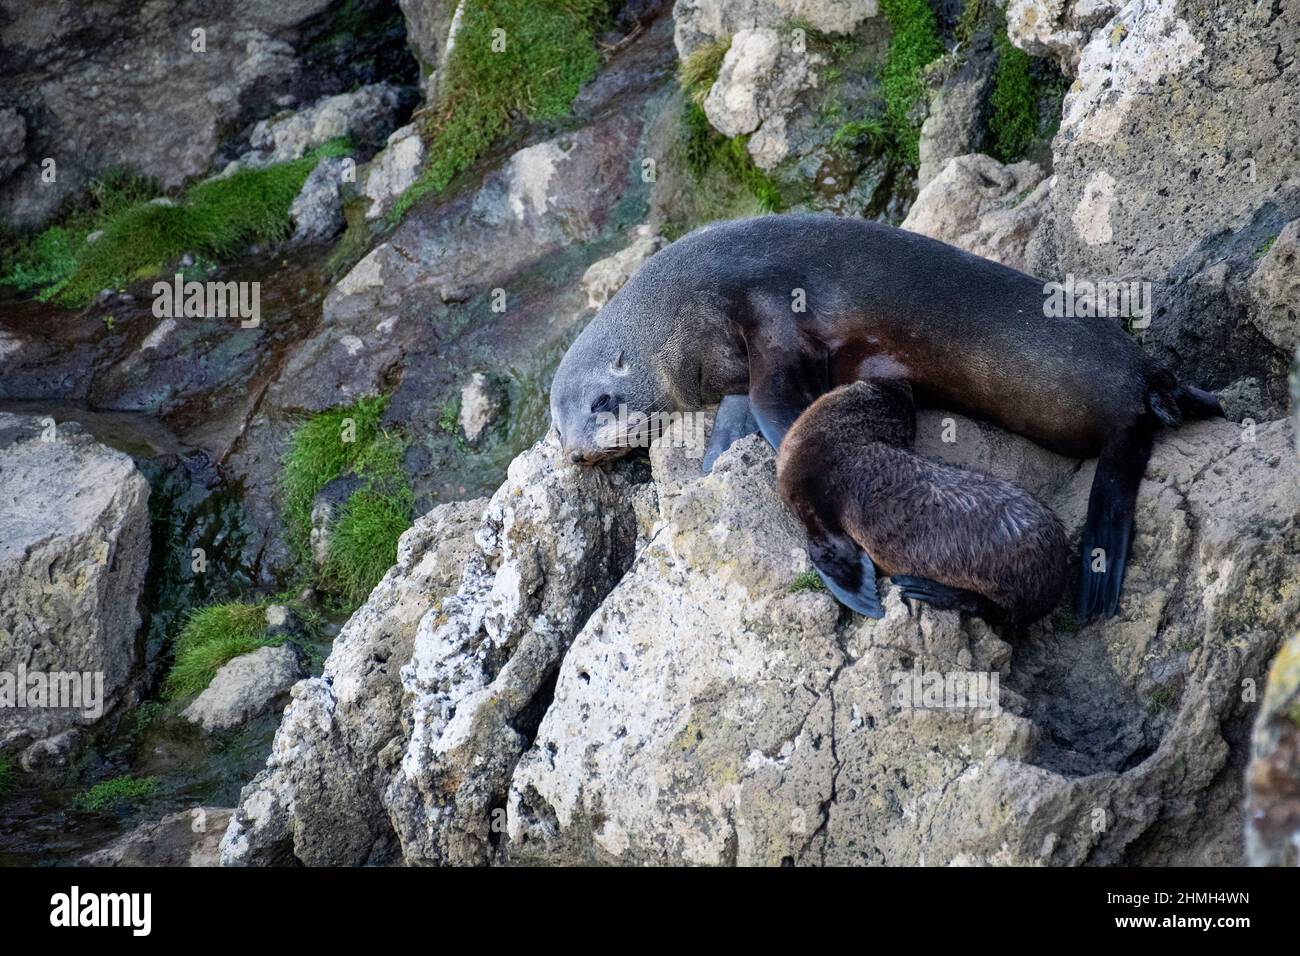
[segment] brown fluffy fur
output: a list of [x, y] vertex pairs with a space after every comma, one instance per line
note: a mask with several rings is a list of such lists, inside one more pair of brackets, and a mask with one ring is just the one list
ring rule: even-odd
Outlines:
[[1050, 612], [1059, 600], [1065, 581], [1068, 558], [1066, 534], [1053, 512], [1019, 486], [999, 478], [923, 459], [909, 450], [916, 431], [910, 386], [902, 381], [847, 384], [819, 398], [798, 419], [782, 441], [777, 462], [778, 485], [788, 507], [814, 533], [830, 521], [837, 524], [868, 554], [882, 575], [915, 575], [983, 595], [1001, 610], [1007, 623], [1026, 624]]

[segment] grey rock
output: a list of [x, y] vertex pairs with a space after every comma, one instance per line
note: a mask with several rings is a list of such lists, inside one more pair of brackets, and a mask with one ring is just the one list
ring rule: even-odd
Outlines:
[[[1300, 12], [1290, 6], [1229, 9], [1207, 0], [1130, 0], [1126, 3], [1069, 3], [1067, 48], [1078, 44], [1077, 80], [1065, 97], [1061, 127], [1053, 143], [1054, 186], [1029, 252], [1031, 272], [1055, 279], [1070, 274], [1097, 282], [1131, 276], [1156, 286], [1157, 315], [1147, 336], [1159, 356], [1201, 387], [1220, 387], [1245, 376], [1257, 377], [1275, 402], [1282, 395], [1289, 350], [1279, 350], [1263, 329], [1278, 332], [1267, 318], [1259, 328], [1245, 284], [1255, 269], [1258, 244], [1300, 215], [1300, 183], [1295, 182], [1294, 144], [1300, 141], [1300, 59]], [[1013, 41], [1038, 51], [1015, 27], [1017, 10], [1037, 10], [1034, 30], [1055, 31], [1061, 4], [1022, 2], [1008, 8]], [[1280, 401], [1270, 411], [1281, 415]]]
[[425, 151], [423, 142], [416, 125], [406, 125], [393, 132], [388, 139], [386, 147], [373, 159], [368, 168], [363, 189], [365, 196], [372, 201], [366, 213], [366, 219], [375, 220], [387, 215], [396, 201], [415, 181], [424, 159]]
[[758, 27], [775, 27], [799, 18], [817, 31], [834, 34], [852, 33], [865, 21], [878, 15], [878, 0], [677, 0], [673, 9], [676, 49], [683, 59], [705, 42], [722, 39]]
[[290, 207], [290, 217], [295, 225], [292, 241], [294, 244], [326, 241], [338, 234], [346, 224], [343, 208], [342, 187], [342, 177], [346, 162], [343, 158], [333, 157], [322, 159], [304, 182], [302, 188]]
[[1256, 866], [1300, 866], [1300, 634], [1296, 634], [1281, 648], [1271, 667], [1253, 732], [1251, 758], [1246, 777], [1245, 833], [1247, 862]]
[[930, 99], [928, 114], [920, 129], [917, 186], [923, 190], [953, 158], [979, 152], [986, 133], [987, 99], [997, 61], [988, 48], [980, 48], [970, 52], [950, 67]]
[[244, 865], [284, 862], [296, 858], [307, 864], [357, 864], [384, 857], [385, 849], [396, 840], [380, 799], [392, 771], [391, 752], [400, 746], [402, 702], [400, 667], [409, 660], [420, 618], [455, 591], [487, 501], [482, 499], [443, 505], [417, 520], [399, 541], [397, 563], [337, 636], [321, 677], [299, 682], [275, 739], [267, 766], [241, 793], [239, 807], [223, 842], [223, 864]]
[[402, 668], [404, 741], [399, 745], [401, 757], [383, 797], [408, 864], [486, 864], [493, 855], [491, 834], [504, 828], [503, 807], [512, 771], [546, 705], [553, 676], [572, 639], [631, 562], [636, 534], [635, 516], [629, 500], [628, 461], [609, 471], [567, 465], [553, 434], [512, 462], [507, 480], [489, 502], [457, 593], [420, 621], [410, 660]]
[[401, 98], [398, 89], [384, 82], [365, 86], [351, 92], [325, 97], [298, 111], [261, 121], [255, 126], [250, 136], [250, 144], [256, 154], [241, 157], [241, 162], [256, 165], [299, 159], [311, 150], [331, 140], [346, 136], [360, 146], [383, 143], [395, 127]]
[[30, 675], [86, 674], [95, 690], [102, 679], [101, 713], [84, 713], [81, 708], [0, 707], [0, 743], [6, 748], [27, 746], [26, 765], [63, 761], [77, 732], [114, 708], [130, 690], [137, 668], [136, 634], [141, 621], [137, 606], [149, 560], [148, 483], [128, 456], [95, 442], [72, 422], [54, 427], [53, 420], [0, 413], [0, 671], [15, 680], [20, 666]]
[[84, 866], [117, 867], [156, 866], [171, 867], [210, 867], [219, 865], [219, 843], [233, 812], [230, 808], [196, 807], [169, 815], [159, 820], [143, 824], [99, 850], [82, 857], [78, 862]]
[[667, 243], [646, 224], [636, 227], [633, 241], [619, 251], [592, 264], [582, 276], [581, 284], [587, 294], [588, 308], [599, 310], [626, 282], [643, 263]]
[[286, 694], [303, 673], [300, 653], [294, 645], [286, 643], [278, 646], [267, 646], [231, 659], [218, 670], [211, 682], [182, 713], [182, 717], [212, 734], [235, 729], [265, 711]]
[[1300, 346], [1300, 218], [1287, 224], [1260, 259], [1246, 286], [1251, 302], [1251, 319], [1260, 331], [1273, 345], [1289, 354]]
[[0, 144], [4, 144], [0, 149], [0, 182], [24, 164], [27, 129], [26, 122], [21, 113], [13, 108], [0, 109]]
[[1095, 29], [1106, 23], [1124, 4], [1119, 0], [1008, 0], [1006, 7], [1007, 33], [1015, 45], [1036, 56], [1053, 56], [1068, 75], [1077, 69], [1082, 49]]
[[791, 153], [786, 131], [787, 120], [803, 93], [817, 84], [816, 68], [824, 61], [821, 56], [810, 51], [795, 53], [786, 38], [775, 29], [765, 27], [737, 32], [732, 38], [717, 79], [703, 102], [703, 109], [712, 126], [727, 137], [749, 135], [748, 149], [758, 168], [770, 171]]
[[1022, 270], [1027, 268], [1027, 246], [1039, 222], [1050, 195], [1050, 184], [1042, 168], [1028, 161], [1005, 165], [986, 155], [976, 153], [952, 158], [919, 193], [901, 227], [960, 247], [970, 252]]
[[317, 568], [323, 567], [329, 556], [331, 537], [334, 524], [346, 503], [354, 492], [363, 486], [364, 480], [355, 474], [347, 473], [326, 483], [315, 496], [310, 514], [311, 524], [309, 543], [313, 561]]
[[501, 381], [481, 372], [475, 372], [462, 388], [459, 418], [459, 424], [466, 441], [474, 443], [485, 437], [490, 429], [500, 421], [508, 406], [508, 392]]
[[[296, 90], [303, 75], [298, 53], [301, 27], [330, 8], [331, 0], [256, 0], [231, 11], [212, 9], [202, 16], [175, 4], [140, 4], [119, 0], [89, 5], [67, 0], [36, 4], [6, 1], [3, 6], [5, 26], [0, 42], [0, 58], [6, 63], [6, 81], [0, 104], [41, 120], [28, 124], [21, 165], [0, 183], [0, 218], [17, 227], [36, 227], [104, 168], [129, 167], [170, 189], [206, 172], [231, 129], [267, 113], [277, 97]], [[42, 160], [55, 159], [57, 176], [53, 183], [42, 180]], [[205, 52], [194, 51], [191, 30], [205, 29]]]
[[[774, 494], [771, 451], [755, 437], [733, 447], [709, 476], [687, 484], [669, 504], [667, 522], [572, 643], [539, 733], [512, 776], [507, 828], [512, 862], [655, 864], [981, 864], [1229, 863], [1241, 860], [1241, 805], [1242, 727], [1253, 715], [1238, 691], [1244, 678], [1257, 679], [1296, 611], [1294, 547], [1278, 539], [1273, 527], [1300, 528], [1300, 466], [1290, 452], [1291, 426], [1281, 421], [1262, 426], [1253, 443], [1227, 423], [1198, 424], [1162, 438], [1142, 487], [1133, 559], [1120, 618], [1076, 631], [1043, 621], [1012, 648], [982, 623], [928, 607], [911, 614], [889, 589], [884, 621], [845, 620], [829, 595], [788, 590], [807, 565], [800, 532]], [[1092, 472], [988, 426], [930, 412], [920, 422], [918, 450], [968, 464], [980, 464], [1034, 489], [1078, 533]], [[917, 668], [930, 673], [999, 676], [997, 708], [903, 706], [895, 691]]]

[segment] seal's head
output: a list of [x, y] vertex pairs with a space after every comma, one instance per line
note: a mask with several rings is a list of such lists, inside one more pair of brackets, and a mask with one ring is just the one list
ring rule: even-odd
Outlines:
[[555, 374], [550, 393], [551, 419], [557, 429], [564, 455], [573, 462], [592, 463], [626, 454], [635, 443], [629, 436], [628, 423], [643, 415], [665, 410], [664, 392], [653, 369], [627, 341], [619, 342], [609, 333], [607, 324], [599, 314], [583, 331], [568, 349]]

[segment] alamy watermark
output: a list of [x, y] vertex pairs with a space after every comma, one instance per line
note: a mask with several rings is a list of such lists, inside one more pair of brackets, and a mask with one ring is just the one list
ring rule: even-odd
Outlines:
[[154, 296], [153, 313], [156, 318], [240, 318], [240, 328], [249, 329], [260, 326], [260, 282], [186, 281], [181, 273], [177, 273], [171, 281], [161, 280], [153, 284], [152, 291]]
[[971, 710], [981, 717], [995, 717], [1001, 712], [999, 678], [998, 672], [923, 670], [918, 663], [912, 670], [891, 673], [890, 681], [894, 688], [891, 701], [894, 707], [901, 709], [944, 710]]
[[1126, 319], [1132, 329], [1144, 329], [1149, 326], [1152, 307], [1152, 290], [1150, 282], [1077, 279], [1072, 273], [1068, 273], [1064, 282], [1046, 282], [1043, 287], [1044, 300], [1043, 311], [1047, 318], [1076, 317], [1089, 318], [1093, 317]]
[[0, 710], [29, 708], [75, 710], [84, 718], [94, 720], [102, 716], [104, 708], [104, 676], [103, 672], [28, 671], [25, 664], [19, 663], [15, 671], [0, 671]]
[[602, 448], [633, 448], [648, 447], [657, 440], [663, 439], [672, 447], [684, 448], [689, 459], [702, 459], [705, 453], [708, 416], [701, 412], [645, 412], [631, 409], [625, 404], [619, 404], [617, 412], [597, 412], [596, 444]]

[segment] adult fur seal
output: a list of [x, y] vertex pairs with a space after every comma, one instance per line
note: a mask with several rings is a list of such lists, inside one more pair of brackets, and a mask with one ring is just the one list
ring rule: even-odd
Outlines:
[[[810, 554], [819, 568], [860, 564], [863, 574], [887, 574], [904, 596], [972, 613], [999, 624], [1026, 625], [1050, 612], [1058, 604], [1067, 574], [1067, 538], [1058, 518], [1024, 489], [1000, 478], [927, 460], [909, 451], [915, 436], [915, 414], [910, 387], [903, 381], [885, 380], [844, 385], [817, 399], [796, 421], [784, 437], [777, 458], [777, 481], [783, 500], [809, 531]], [[835, 595], [855, 610], [873, 617], [884, 616], [879, 602], [865, 604], [856, 592]], [[825, 579], [834, 593], [840, 587], [834, 578]]]
[[[780, 215], [709, 225], [679, 240], [649, 259], [578, 336], [559, 365], [551, 391], [552, 417], [564, 447], [574, 461], [593, 461], [624, 451], [601, 424], [620, 403], [647, 413], [696, 409], [721, 401], [727, 422], [745, 422], [734, 410], [744, 392], [756, 424], [774, 448], [802, 411], [830, 388], [862, 378], [899, 377], [911, 382], [917, 402], [982, 416], [1069, 457], [1099, 457], [1081, 544], [1083, 562], [1078, 617], [1116, 613], [1130, 542], [1136, 496], [1158, 425], [1223, 413], [1213, 395], [1178, 383], [1171, 372], [1155, 364], [1113, 319], [1045, 316], [1044, 281], [934, 240], [877, 223], [822, 215]], [[866, 584], [857, 569], [820, 568], [850, 594]], [[722, 430], [708, 457], [739, 435], [738, 428]]]

